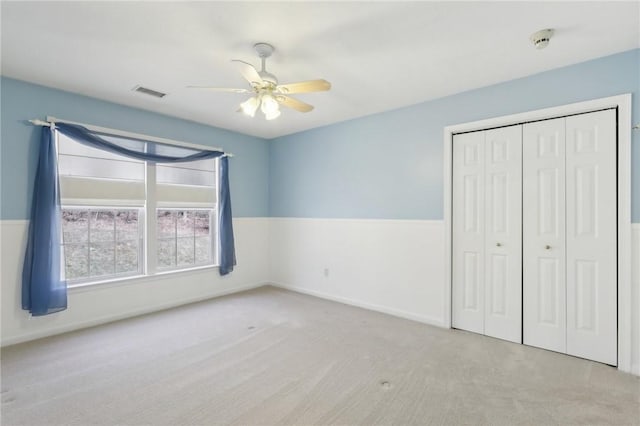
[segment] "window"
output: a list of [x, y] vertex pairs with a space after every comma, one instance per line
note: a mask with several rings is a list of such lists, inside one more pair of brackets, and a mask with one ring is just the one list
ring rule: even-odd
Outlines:
[[158, 242], [157, 246], [158, 254], [158, 269], [173, 269], [177, 267], [199, 266], [211, 263], [213, 254], [211, 229], [212, 221], [212, 210], [179, 210], [157, 209]]
[[142, 273], [142, 228], [138, 209], [108, 209], [75, 208], [67, 207], [62, 210], [63, 247], [64, 251], [66, 276], [68, 280], [85, 281], [89, 279], [114, 276], [121, 276], [138, 275]]
[[62, 209], [62, 243], [64, 255], [65, 277], [71, 285], [199, 267], [217, 265], [217, 159], [212, 159], [166, 165], [149, 163], [83, 145], [56, 131], [58, 147], [58, 164]]

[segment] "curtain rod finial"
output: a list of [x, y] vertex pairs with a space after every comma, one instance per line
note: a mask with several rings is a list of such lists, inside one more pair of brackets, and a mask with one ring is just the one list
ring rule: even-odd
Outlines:
[[38, 126], [42, 126], [51, 127], [52, 123], [44, 121], [37, 119], [30, 119], [32, 120], [28, 120], [28, 122], [34, 125]]

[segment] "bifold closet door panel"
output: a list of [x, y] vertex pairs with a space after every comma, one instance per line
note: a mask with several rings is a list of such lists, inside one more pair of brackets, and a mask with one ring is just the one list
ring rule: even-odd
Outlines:
[[522, 125], [486, 130], [485, 143], [485, 296], [484, 311], [485, 325], [484, 334], [518, 343], [522, 342], [521, 314], [522, 296]]
[[560, 352], [566, 352], [566, 292], [565, 185], [565, 118], [553, 119], [523, 125], [523, 342], [528, 345], [539, 347]]
[[453, 139], [452, 222], [453, 245], [452, 250], [452, 327], [480, 333], [484, 332], [484, 193], [485, 132], [473, 132], [464, 134], [454, 135]]
[[567, 353], [612, 365], [617, 365], [617, 254], [616, 143], [616, 113], [614, 109], [566, 117], [567, 156], [566, 160], [567, 216]]

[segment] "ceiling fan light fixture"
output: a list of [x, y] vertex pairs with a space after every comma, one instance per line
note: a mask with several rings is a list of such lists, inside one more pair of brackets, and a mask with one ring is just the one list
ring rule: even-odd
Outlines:
[[255, 43], [254, 48], [261, 60], [262, 66], [260, 72], [251, 64], [239, 59], [231, 59], [239, 68], [240, 74], [250, 85], [251, 89], [243, 89], [202, 86], [186, 86], [190, 88], [205, 89], [221, 92], [228, 92], [244, 94], [251, 94], [251, 98], [241, 103], [238, 110], [248, 116], [255, 117], [256, 112], [259, 107], [267, 120], [273, 120], [281, 115], [280, 105], [300, 112], [307, 113], [313, 110], [313, 106], [288, 96], [293, 94], [316, 92], [330, 90], [331, 85], [328, 81], [321, 79], [295, 82], [281, 85], [275, 75], [269, 73], [266, 69], [266, 59], [270, 57], [274, 50], [273, 46], [267, 43]]
[[275, 110], [275, 111], [267, 113], [265, 113], [265, 119], [268, 120], [272, 120], [280, 116], [281, 114], [280, 110]]
[[[279, 105], [275, 98], [271, 94], [267, 93], [262, 96], [261, 103], [261, 109], [265, 116], [270, 115], [268, 116], [273, 116], [277, 111], [279, 114]], [[274, 119], [277, 115], [273, 117]]]
[[246, 101], [240, 104], [240, 108], [243, 113], [251, 117], [254, 117], [260, 103], [258, 98], [256, 97], [251, 97]]

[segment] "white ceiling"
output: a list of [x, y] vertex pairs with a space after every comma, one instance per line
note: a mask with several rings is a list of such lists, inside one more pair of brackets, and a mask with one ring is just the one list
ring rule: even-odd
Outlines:
[[[2, 75], [261, 137], [271, 138], [417, 103], [618, 52], [640, 47], [640, 2], [626, 2], [260, 2], [2, 2]], [[252, 47], [255, 42], [270, 42], [277, 49], [266, 66], [282, 83], [319, 78], [327, 79], [333, 86], [331, 91], [295, 96], [316, 106], [314, 111], [305, 114], [286, 109], [277, 120], [266, 121], [259, 112], [253, 120], [235, 111], [248, 96], [186, 89], [185, 85], [207, 85], [227, 87], [248, 87], [230, 60], [236, 58], [260, 65]], [[542, 28], [554, 28], [556, 33], [547, 50], [535, 50], [529, 40], [530, 34]], [[160, 100], [130, 91], [137, 84], [169, 94]]]

